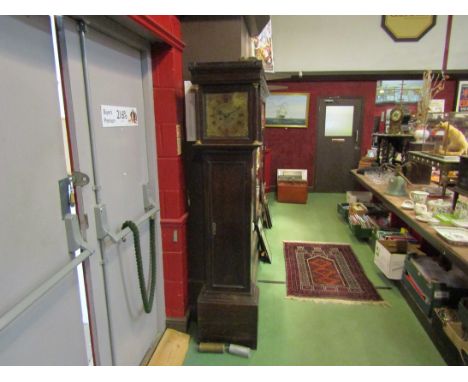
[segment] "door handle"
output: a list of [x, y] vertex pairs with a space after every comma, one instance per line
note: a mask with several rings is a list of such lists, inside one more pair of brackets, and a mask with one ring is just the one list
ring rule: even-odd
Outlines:
[[343, 138], [334, 138], [330, 141], [335, 142], [345, 142], [345, 139]]

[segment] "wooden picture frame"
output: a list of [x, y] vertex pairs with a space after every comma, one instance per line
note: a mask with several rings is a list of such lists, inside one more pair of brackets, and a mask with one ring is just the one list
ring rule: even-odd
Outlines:
[[468, 81], [459, 81], [458, 88], [457, 97], [456, 112], [468, 112]]
[[390, 37], [396, 42], [417, 42], [429, 32], [436, 24], [437, 16], [433, 15], [383, 15], [381, 21], [381, 26]]
[[259, 252], [260, 256], [259, 259], [264, 262], [271, 263], [272, 259], [272, 256], [268, 241], [265, 234], [263, 226], [262, 220], [260, 217], [255, 225], [255, 227], [257, 231], [259, 239]]
[[266, 105], [265, 126], [268, 127], [293, 128], [307, 128], [309, 119], [309, 93], [271, 93], [269, 97], [266, 100]]

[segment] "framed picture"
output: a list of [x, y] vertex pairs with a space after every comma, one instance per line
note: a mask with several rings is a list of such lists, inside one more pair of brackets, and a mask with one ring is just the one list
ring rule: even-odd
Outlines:
[[259, 252], [260, 256], [259, 259], [264, 262], [271, 263], [272, 259], [272, 256], [268, 241], [265, 234], [263, 225], [262, 220], [260, 217], [255, 225], [255, 229], [256, 229], [259, 236]]
[[394, 41], [401, 42], [418, 41], [436, 25], [436, 15], [388, 15], [386, 16], [382, 16], [381, 26]]
[[468, 110], [468, 81], [460, 81], [459, 84], [457, 102], [456, 111], [459, 112], [467, 112]]
[[308, 128], [309, 100], [309, 93], [273, 93], [266, 99], [266, 127], [300, 128]]

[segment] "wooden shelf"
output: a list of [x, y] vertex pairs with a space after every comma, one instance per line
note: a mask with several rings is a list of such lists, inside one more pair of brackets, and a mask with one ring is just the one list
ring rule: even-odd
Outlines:
[[355, 170], [351, 170], [352, 174], [361, 185], [375, 195], [384, 205], [387, 209], [396, 215], [426, 240], [431, 245], [437, 250], [465, 272], [468, 273], [468, 247], [450, 245], [437, 234], [433, 227], [426, 223], [420, 222], [416, 220], [414, 211], [410, 210], [403, 210], [400, 206], [405, 199], [409, 199], [409, 196], [395, 196], [386, 194], [386, 185], [380, 185], [370, 182], [366, 176], [358, 174]]
[[[404, 196], [395, 196], [386, 194], [386, 186], [372, 183], [366, 176], [358, 174], [355, 169], [351, 171], [359, 183], [381, 201], [387, 209], [396, 215], [426, 240], [431, 245], [466, 273], [468, 273], [468, 247], [456, 246], [451, 245], [438, 236], [433, 227], [425, 223], [420, 222], [416, 220], [414, 212], [410, 210], [404, 210], [400, 208], [401, 203], [410, 197]], [[443, 332], [440, 326], [440, 323], [436, 317], [428, 317], [422, 310], [401, 282], [395, 280], [395, 283], [415, 315], [447, 364], [451, 366], [462, 365], [462, 361], [454, 346]], [[462, 191], [468, 195], [468, 191], [464, 190]]]
[[427, 317], [426, 315], [415, 301], [402, 283], [397, 281], [396, 284], [400, 292], [419, 321], [441, 355], [449, 366], [462, 366], [463, 364], [459, 354], [455, 347], [446, 336], [436, 329], [436, 319]]

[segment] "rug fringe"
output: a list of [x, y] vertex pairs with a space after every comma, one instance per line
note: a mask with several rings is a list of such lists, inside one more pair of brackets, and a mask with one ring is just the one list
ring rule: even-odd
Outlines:
[[350, 300], [336, 299], [328, 298], [330, 299], [324, 298], [314, 298], [306, 297], [286, 296], [286, 299], [288, 299], [305, 302], [311, 302], [321, 304], [329, 304], [327, 303], [333, 304], [333, 303], [345, 305], [362, 305], [377, 306], [390, 308], [391, 304], [386, 301], [372, 301]]
[[295, 243], [302, 244], [300, 243], [311, 244], [318, 244], [335, 245], [341, 245], [350, 246], [350, 244], [348, 243], [327, 242], [322, 242], [308, 241], [304, 241], [284, 240], [281, 242], [286, 243]]

